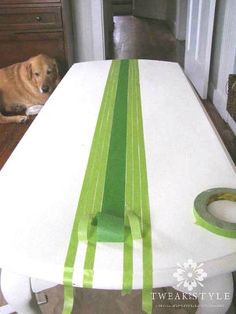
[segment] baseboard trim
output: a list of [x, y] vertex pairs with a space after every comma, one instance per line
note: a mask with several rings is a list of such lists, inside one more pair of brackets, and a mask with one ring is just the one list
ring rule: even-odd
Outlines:
[[132, 4], [113, 4], [112, 7], [113, 11], [113, 15], [117, 16], [118, 15], [131, 15], [132, 13]]
[[227, 121], [227, 119], [228, 113], [226, 109], [227, 99], [227, 95], [222, 93], [223, 92], [218, 89], [216, 89], [212, 81], [209, 84], [209, 93], [211, 97], [210, 97], [212, 102], [216, 108], [218, 112], [224, 120], [226, 123]]
[[171, 31], [174, 35], [176, 38], [176, 23], [173, 21], [169, 19], [166, 20], [166, 21]]
[[213, 83], [214, 82], [209, 82], [209, 95], [210, 99], [215, 107], [217, 111], [225, 122], [227, 123], [234, 134], [235, 136], [236, 134], [236, 124], [234, 120], [231, 117], [226, 108], [227, 104], [227, 94], [225, 93], [221, 93], [223, 92], [218, 89], [216, 89]]

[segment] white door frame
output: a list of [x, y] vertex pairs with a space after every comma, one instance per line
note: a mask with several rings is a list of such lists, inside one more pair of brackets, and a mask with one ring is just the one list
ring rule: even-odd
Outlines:
[[104, 10], [103, 1], [105, 0], [92, 0], [91, 3], [92, 26], [93, 42], [93, 50], [94, 60], [104, 60], [105, 58], [105, 33], [104, 14]]
[[72, 0], [73, 8], [74, 37], [75, 55], [75, 62], [87, 61], [94, 60], [101, 60], [105, 59], [105, 48], [104, 21], [103, 0]]
[[186, 74], [193, 84], [202, 99], [206, 99], [208, 94], [209, 73], [210, 69], [211, 54], [213, 34], [216, 0], [188, 0], [187, 28], [186, 42], [185, 53], [185, 62], [184, 69]]

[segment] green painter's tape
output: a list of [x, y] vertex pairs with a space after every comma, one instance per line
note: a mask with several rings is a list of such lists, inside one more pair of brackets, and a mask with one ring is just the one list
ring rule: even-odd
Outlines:
[[122, 294], [124, 295], [129, 293], [132, 291], [133, 281], [133, 240], [132, 238], [128, 215], [127, 216], [128, 211], [134, 210], [137, 214], [141, 213], [140, 207], [135, 203], [139, 194], [137, 190], [139, 186], [135, 177], [136, 172], [134, 171], [136, 164], [134, 164], [134, 157], [138, 153], [135, 150], [134, 140], [138, 137], [134, 133], [133, 115], [134, 109], [136, 102], [134, 95], [134, 80], [133, 61], [130, 60], [129, 74], [128, 97], [127, 125], [127, 137], [126, 141], [127, 145], [126, 152], [126, 175], [125, 198], [125, 226], [127, 227], [125, 230], [124, 255], [123, 262], [123, 281]]
[[91, 225], [94, 219], [93, 220], [93, 215], [86, 214], [88, 215], [82, 215], [78, 225], [78, 240], [83, 241], [83, 240], [87, 240], [89, 238], [90, 228], [91, 230]]
[[236, 202], [236, 189], [224, 188], [213, 188], [215, 189], [210, 189], [203, 192], [199, 194], [196, 198], [194, 202], [194, 213], [196, 220], [197, 224], [216, 234], [227, 237], [236, 238], [236, 223], [232, 223], [221, 220], [216, 217], [210, 213], [208, 209], [208, 205], [216, 201], [222, 200], [226, 200]]
[[127, 210], [127, 216], [128, 218], [131, 231], [132, 239], [134, 240], [138, 240], [142, 238], [141, 223], [140, 218], [136, 215], [134, 211]]
[[74, 287], [70, 286], [65, 285], [64, 288], [64, 303], [63, 314], [71, 314], [73, 307], [73, 303], [74, 297], [73, 288]]
[[[120, 61], [112, 61], [105, 88], [100, 110], [95, 130], [85, 175], [76, 212], [66, 257], [64, 267], [64, 284], [65, 294], [63, 314], [67, 314], [72, 311], [73, 295], [69, 293], [72, 282], [75, 259], [79, 238], [80, 231], [78, 231], [79, 225], [81, 225], [81, 221], [87, 214], [96, 216], [97, 212], [101, 211], [102, 198], [105, 181], [105, 172], [108, 155], [110, 140], [110, 135], [111, 131], [114, 106], [116, 95], [118, 78], [120, 70]], [[96, 244], [94, 241], [95, 230], [92, 230], [92, 241], [89, 241], [86, 256], [85, 267], [93, 267]], [[93, 273], [91, 270], [90, 275], [86, 277], [86, 282], [90, 287], [93, 277]], [[85, 227], [82, 227], [82, 238], [86, 237]]]
[[93, 277], [94, 273], [93, 270], [95, 257], [96, 247], [96, 236], [97, 238], [96, 231], [96, 227], [94, 226], [92, 226], [92, 230], [91, 235], [89, 239], [87, 248], [84, 266], [83, 286], [83, 287], [88, 288], [92, 288]]
[[124, 249], [123, 268], [123, 278], [122, 295], [125, 295], [131, 292], [132, 291], [133, 275], [133, 243], [131, 233], [129, 228], [125, 228], [125, 234]]
[[97, 241], [100, 242], [124, 242], [124, 219], [113, 215], [110, 215], [102, 212], [97, 215], [97, 223], [98, 221], [97, 230]]
[[[112, 215], [110, 215], [102, 212], [97, 215], [96, 219], [97, 223], [97, 241], [100, 242], [124, 242], [125, 238], [124, 220], [122, 218]], [[133, 241], [134, 240], [142, 239], [140, 218], [132, 211], [128, 211], [127, 214], [128, 219], [132, 237]]]
[[[139, 79], [135, 79], [135, 90], [139, 100], [137, 107], [137, 132], [139, 141], [138, 144], [139, 149], [140, 179], [141, 203], [141, 207], [142, 211], [141, 215], [142, 219], [142, 226], [143, 248], [143, 290], [142, 299], [143, 309], [146, 313], [151, 314], [152, 312], [152, 298], [153, 276], [152, 253], [152, 244], [151, 223], [150, 210], [148, 190], [148, 183], [146, 163], [145, 149], [143, 128], [140, 89], [139, 83]], [[137, 61], [134, 65], [135, 76], [139, 77], [138, 69], [138, 65]]]
[[65, 297], [63, 314], [68, 314], [72, 311], [73, 299], [72, 280], [78, 241], [87, 240], [87, 247], [84, 266], [83, 287], [92, 288], [96, 247], [97, 241], [108, 242], [124, 242], [124, 251], [123, 292], [127, 293], [132, 289], [133, 275], [133, 240], [141, 240], [143, 244], [143, 309], [146, 313], [151, 314], [152, 310], [152, 245], [150, 215], [144, 141], [142, 119], [138, 64], [137, 60], [123, 60], [121, 61], [113, 61], [109, 73], [94, 135], [86, 171], [74, 223], [64, 268]]
[[[111, 62], [112, 63], [105, 89], [101, 106], [105, 108], [103, 112], [99, 115], [99, 119], [101, 118], [102, 124], [101, 122], [102, 127], [97, 124], [94, 137], [96, 138], [93, 142], [90, 154], [91, 159], [94, 163], [88, 164], [86, 172], [88, 179], [89, 184], [86, 187], [88, 192], [86, 195], [86, 189], [84, 192], [85, 204], [80, 204], [86, 208], [91, 208], [94, 215], [102, 210], [104, 188], [106, 179], [106, 173], [109, 151], [112, 126], [115, 105], [121, 62], [117, 60]], [[94, 263], [96, 248], [96, 227], [93, 231], [93, 236], [88, 243], [84, 267], [85, 270], [83, 282], [84, 282], [84, 287], [92, 287], [93, 275], [93, 271], [92, 271]]]
[[[128, 60], [124, 60], [120, 61], [114, 61], [119, 64], [119, 72], [116, 78], [117, 83], [116, 88], [116, 95], [112, 99], [113, 112], [113, 116], [109, 118], [111, 127], [110, 126], [109, 137], [108, 154], [106, 164], [103, 163], [102, 172], [104, 179], [103, 189], [100, 189], [96, 194], [97, 199], [99, 199], [99, 207], [103, 214], [108, 214], [123, 218], [124, 212], [124, 200], [123, 195], [125, 180], [125, 162], [124, 164], [126, 126], [123, 120], [126, 119], [127, 102], [126, 98], [127, 90], [127, 79], [126, 74], [128, 67]], [[93, 269], [95, 257], [96, 242], [89, 240], [85, 260], [85, 275], [89, 269]], [[84, 276], [84, 286], [88, 287], [92, 287], [93, 276], [91, 271], [91, 276]], [[102, 239], [100, 234], [99, 240], [104, 242], [106, 241], [111, 242], [106, 237]], [[100, 147], [97, 148], [98, 154], [97, 158], [100, 159]], [[100, 219], [99, 223], [102, 223], [102, 219]], [[101, 225], [97, 227], [101, 230]], [[107, 233], [105, 229], [103, 234]]]
[[152, 246], [151, 229], [150, 214], [147, 176], [145, 152], [141, 105], [141, 99], [139, 77], [138, 60], [130, 60], [129, 74], [128, 103], [127, 126], [127, 140], [126, 163], [126, 171], [125, 218], [125, 224], [130, 226], [131, 230], [127, 232], [124, 248], [123, 277], [123, 295], [132, 290], [133, 274], [132, 238], [136, 240], [142, 238], [143, 246], [143, 309], [146, 313], [151, 314], [152, 310]]
[[[106, 178], [104, 192], [103, 196], [102, 213], [99, 217], [98, 222], [98, 241], [103, 242], [124, 242], [124, 219], [125, 197], [125, 183], [126, 161], [126, 140], [127, 118], [127, 105], [128, 83], [129, 60], [122, 60], [121, 62], [115, 104], [109, 151], [106, 173]], [[115, 228], [113, 233], [108, 223], [109, 219], [111, 225]], [[114, 223], [117, 222], [117, 227]]]

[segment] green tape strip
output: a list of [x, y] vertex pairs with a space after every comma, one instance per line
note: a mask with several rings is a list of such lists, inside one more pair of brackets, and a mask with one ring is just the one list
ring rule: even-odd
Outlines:
[[[131, 292], [132, 291], [133, 275], [133, 244], [130, 228], [125, 228], [125, 235], [124, 248], [123, 267], [123, 278], [122, 295], [125, 295]], [[125, 220], [126, 222], [126, 217]]]
[[[127, 132], [127, 151], [126, 158], [127, 168], [126, 175], [126, 197], [125, 201], [126, 205], [125, 218], [125, 222], [131, 229], [131, 231], [127, 231], [127, 236], [124, 247], [123, 282], [123, 294], [127, 293], [132, 289], [133, 273], [132, 239], [130, 232], [132, 233], [133, 239], [138, 239], [143, 238], [143, 310], [147, 313], [152, 313], [152, 249], [151, 228], [147, 178], [144, 141], [141, 106], [141, 101], [138, 64], [137, 60], [130, 60], [129, 79], [128, 109]], [[141, 217], [141, 225], [140, 227], [139, 217]]]
[[91, 226], [91, 224], [93, 221], [93, 215], [89, 214], [85, 215], [82, 215], [79, 221], [78, 226], [78, 240], [84, 241], [88, 239], [89, 237], [90, 230]]
[[[110, 137], [109, 148], [109, 152], [105, 169], [103, 166], [103, 175], [105, 175], [105, 181], [103, 191], [102, 190], [98, 196], [103, 199], [100, 203], [102, 213], [106, 214], [123, 219], [124, 213], [124, 203], [125, 175], [125, 166], [126, 132], [127, 96], [127, 73], [129, 65], [128, 60], [116, 61], [119, 62], [119, 73], [116, 77], [117, 83], [116, 94], [112, 99], [114, 107], [113, 112], [113, 118], [109, 118], [112, 125], [109, 135]], [[97, 241], [110, 242], [115, 238], [104, 236], [108, 232], [104, 228], [109, 225], [105, 222], [103, 224], [103, 219], [107, 218], [107, 215], [102, 215], [98, 221], [98, 227], [99, 233], [97, 233]], [[89, 241], [85, 261], [85, 270], [92, 269], [87, 266], [93, 267], [94, 264], [95, 254], [94, 246], [97, 244]], [[87, 287], [92, 287], [93, 276], [91, 271], [91, 277], [83, 277]], [[119, 239], [124, 236], [124, 226], [118, 230], [120, 230]], [[105, 231], [101, 232], [102, 227]]]
[[209, 212], [207, 206], [213, 202], [221, 200], [226, 200], [236, 202], [236, 189], [224, 188], [213, 188], [215, 189], [210, 189], [203, 192], [198, 195], [194, 201], [194, 208], [193, 212], [196, 219], [197, 224], [212, 232], [222, 236], [236, 238], [236, 223], [232, 223], [221, 220], [216, 217]]
[[96, 227], [94, 226], [92, 226], [92, 234], [90, 238], [89, 239], [86, 254], [84, 266], [83, 285], [83, 287], [88, 288], [92, 288], [93, 278], [94, 271], [93, 273], [95, 255], [96, 249]]
[[128, 84], [128, 103], [127, 118], [126, 151], [126, 174], [125, 197], [125, 211], [124, 220], [126, 228], [125, 231], [124, 252], [123, 263], [123, 279], [122, 294], [125, 295], [132, 291], [133, 279], [133, 242], [129, 220], [127, 213], [129, 210], [134, 209], [134, 197], [133, 192], [134, 188], [133, 179], [134, 171], [133, 158], [134, 154], [133, 149], [133, 131], [132, 118], [133, 106], [135, 105], [135, 101], [133, 91], [134, 91], [133, 86], [133, 64], [131, 60], [130, 60]]
[[101, 212], [97, 216], [98, 225], [97, 226], [97, 241], [100, 242], [124, 242], [124, 222], [123, 218], [118, 217]]
[[[106, 173], [106, 179], [103, 198], [102, 211], [103, 214], [108, 214], [109, 216], [105, 215], [100, 215], [98, 222], [98, 227], [99, 233], [97, 235], [100, 242], [123, 242], [124, 240], [124, 219], [125, 197], [125, 183], [126, 161], [126, 139], [127, 117], [127, 106], [128, 84], [129, 60], [122, 60], [121, 62], [115, 104], [111, 134], [111, 138]], [[112, 232], [109, 238], [109, 232], [111, 232], [111, 228], [109, 228], [103, 232], [100, 232], [103, 228], [106, 228], [110, 225], [106, 222], [110, 216], [110, 222], [115, 227], [113, 221], [117, 221], [118, 224], [116, 230], [116, 238]]]
[[129, 224], [131, 229], [132, 239], [135, 240], [142, 239], [141, 225], [140, 218], [134, 213], [136, 212], [131, 211], [127, 211], [128, 221], [129, 219]]
[[63, 314], [70, 314], [72, 313], [74, 298], [73, 287], [71, 286], [66, 286], [68, 285], [64, 286], [64, 303]]
[[[151, 314], [152, 312], [152, 298], [153, 276], [152, 253], [152, 244], [151, 225], [150, 208], [149, 204], [148, 185], [145, 151], [144, 137], [142, 118], [141, 99], [140, 92], [139, 80], [135, 80], [135, 90], [137, 95], [139, 95], [139, 101], [137, 107], [137, 117], [138, 133], [139, 145], [138, 143], [139, 151], [140, 175], [141, 204], [142, 212], [141, 216], [142, 218], [143, 251], [143, 309], [146, 313]], [[135, 75], [138, 76], [138, 64], [136, 61], [135, 66]]]
[[[64, 281], [65, 293], [63, 313], [64, 314], [70, 313], [71, 304], [73, 304], [72, 295], [67, 293], [72, 285], [73, 272], [75, 259], [79, 238], [80, 231], [78, 231], [78, 227], [82, 228], [82, 238], [86, 238], [85, 234], [86, 227], [81, 227], [81, 220], [88, 214], [94, 215], [101, 210], [102, 202], [102, 198], [105, 181], [105, 172], [108, 155], [110, 140], [110, 136], [112, 124], [112, 120], [117, 87], [118, 78], [120, 70], [120, 61], [113, 61], [111, 65], [106, 84], [100, 110], [91, 147], [89, 158], [77, 208], [67, 253], [64, 266]], [[88, 259], [94, 254], [94, 242], [93, 240], [88, 243], [88, 251], [86, 256], [85, 265], [93, 265], [93, 262], [88, 263]], [[92, 236], [96, 233], [92, 229]]]
[[[124, 241], [124, 259], [123, 292], [128, 292], [132, 289], [133, 271], [133, 247], [132, 240], [143, 238], [143, 310], [149, 314], [152, 310], [152, 254], [151, 229], [144, 143], [142, 120], [138, 65], [137, 60], [113, 61], [108, 77], [91, 148], [89, 159], [83, 184], [73, 227], [64, 269], [65, 298], [63, 314], [71, 312], [73, 305], [73, 292], [71, 288], [72, 284], [73, 270], [78, 241], [88, 239], [84, 268], [83, 287], [92, 288], [94, 263], [96, 248], [96, 241]], [[90, 224], [90, 219], [96, 216], [98, 226]]]

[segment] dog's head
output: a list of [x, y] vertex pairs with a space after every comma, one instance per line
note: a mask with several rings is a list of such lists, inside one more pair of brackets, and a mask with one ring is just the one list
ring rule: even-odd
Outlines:
[[41, 93], [47, 94], [51, 94], [55, 87], [56, 87], [60, 80], [58, 69], [58, 67], [55, 59], [51, 58], [46, 55], [42, 54], [39, 55], [31, 58], [27, 61], [26, 60], [26, 65], [27, 77], [38, 90]]

